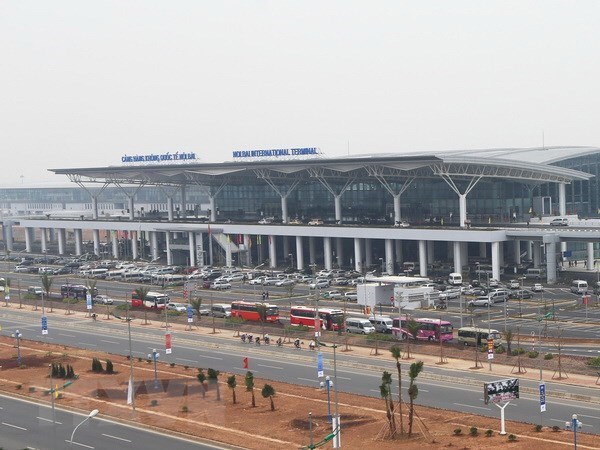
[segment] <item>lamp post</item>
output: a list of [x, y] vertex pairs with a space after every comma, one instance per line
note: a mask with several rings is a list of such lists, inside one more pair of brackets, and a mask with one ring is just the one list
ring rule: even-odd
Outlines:
[[148, 354], [148, 358], [153, 360], [154, 364], [154, 387], [157, 388], [159, 387], [157, 376], [157, 360], [160, 356], [156, 349], [153, 349], [151, 354]]
[[578, 418], [577, 414], [573, 414], [571, 420], [565, 422], [565, 427], [567, 430], [572, 429], [572, 430], [574, 434], [574, 450], [577, 450], [577, 430], [582, 428], [583, 423], [579, 421]]
[[341, 448], [341, 429], [340, 420], [338, 399], [337, 378], [337, 363], [336, 354], [337, 344], [332, 344], [328, 345], [318, 341], [317, 345], [326, 347], [330, 345], [333, 349], [334, 383], [333, 381], [334, 395], [335, 413], [332, 419], [332, 434], [334, 435], [333, 442], [333, 448]]
[[331, 410], [330, 397], [330, 390], [333, 386], [333, 382], [331, 381], [330, 376], [326, 376], [324, 381], [326, 382], [322, 383], [322, 387], [325, 387], [327, 392], [328, 412], [328, 420], [331, 424], [332, 420]]
[[21, 367], [21, 361], [20, 342], [21, 337], [22, 339], [22, 334], [17, 329], [12, 335], [12, 337], [16, 339], [17, 353], [17, 365]]
[[73, 441], [75, 433], [80, 426], [87, 421], [92, 418], [98, 415], [99, 411], [98, 409], [95, 409], [89, 413], [84, 420], [79, 423], [75, 428], [72, 433], [69, 443], [70, 447], [71, 449], [73, 445]]

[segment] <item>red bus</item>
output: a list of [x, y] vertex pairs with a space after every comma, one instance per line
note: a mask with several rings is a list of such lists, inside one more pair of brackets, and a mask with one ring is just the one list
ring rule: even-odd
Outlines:
[[409, 337], [414, 339], [414, 336], [408, 331], [407, 322], [410, 320], [414, 320], [420, 327], [416, 338], [420, 340], [439, 341], [441, 335], [442, 341], [448, 341], [453, 339], [453, 327], [451, 322], [429, 318], [407, 318], [407, 316], [399, 317], [393, 318], [392, 333], [396, 338], [404, 340]]
[[260, 321], [260, 316], [258, 310], [258, 305], [266, 305], [266, 322], [279, 322], [279, 311], [277, 306], [255, 302], [235, 301], [231, 303], [231, 317], [239, 317], [247, 321]]
[[[294, 326], [303, 325], [314, 329], [315, 323], [315, 317], [316, 309], [312, 307], [300, 306], [293, 306], [290, 310], [290, 324]], [[338, 309], [323, 308], [319, 308], [320, 326], [324, 329], [332, 331], [337, 331], [339, 328], [338, 322], [343, 318], [343, 311]]]
[[143, 303], [136, 292], [137, 291], [133, 291], [131, 297], [131, 307], [140, 307], [144, 306], [150, 308], [164, 309], [170, 300], [168, 295], [162, 293], [156, 292], [148, 292]]

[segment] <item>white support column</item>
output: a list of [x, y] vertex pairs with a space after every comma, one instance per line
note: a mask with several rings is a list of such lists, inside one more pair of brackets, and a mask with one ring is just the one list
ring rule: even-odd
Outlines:
[[461, 227], [465, 227], [465, 222], [467, 219], [467, 195], [465, 194], [459, 194], [459, 205], [460, 225]]
[[80, 229], [76, 229], [74, 230], [75, 240], [75, 254], [78, 256], [82, 255], [82, 230]]
[[204, 249], [203, 233], [199, 232], [195, 234], [195, 262], [197, 267], [201, 268], [205, 266], [206, 256]]
[[216, 200], [215, 196], [210, 195], [209, 198], [210, 219], [210, 222], [216, 222], [217, 218], [216, 204]]
[[555, 284], [557, 280], [557, 269], [556, 260], [557, 244], [558, 240], [557, 236], [553, 235], [543, 235], [543, 242], [545, 247], [546, 255], [546, 262], [547, 284]]
[[132, 259], [137, 261], [138, 257], [138, 232], [136, 231], [130, 231], [129, 235], [131, 243], [132, 255]]
[[401, 215], [401, 194], [394, 194], [393, 196], [394, 214], [394, 218], [395, 224], [399, 224], [402, 220]]
[[166, 251], [167, 265], [172, 265], [171, 241], [171, 233], [170, 231], [166, 231], [165, 233]]
[[487, 243], [485, 242], [480, 242], [479, 245], [479, 256], [482, 258], [487, 258]]
[[532, 244], [533, 242], [528, 240], [527, 242], [526, 240], [526, 258], [530, 260], [532, 260], [533, 259], [532, 254]]
[[273, 268], [277, 267], [276, 250], [276, 238], [273, 234], [268, 236], [269, 258], [269, 268]]
[[14, 245], [13, 236], [13, 222], [11, 221], [5, 221], [7, 222], [3, 222], [3, 227], [5, 242], [5, 250], [11, 251], [12, 253], [13, 249], [13, 243]]
[[228, 242], [225, 249], [226, 259], [226, 266], [230, 267], [233, 266], [232, 251], [231, 238], [232, 237], [228, 236]]
[[135, 220], [135, 212], [134, 210], [135, 206], [134, 201], [134, 197], [135, 196], [132, 195], [128, 196], [129, 219], [131, 221]]
[[297, 270], [304, 270], [303, 240], [302, 236], [296, 236], [296, 262]]
[[421, 240], [419, 240], [419, 258], [420, 276], [422, 277], [426, 277], [427, 275], [427, 241]]
[[[359, 238], [354, 238], [354, 254], [355, 270], [360, 273], [362, 273], [363, 266], [362, 265], [363, 256], [362, 255], [362, 240]], [[369, 241], [370, 243], [370, 239], [367, 239], [365, 242]]]
[[281, 198], [282, 220], [284, 224], [289, 222], [288, 209], [287, 196], [282, 195], [280, 198]]
[[558, 183], [558, 194], [559, 212], [560, 216], [565, 216], [566, 214], [566, 184], [564, 183]]
[[174, 220], [173, 205], [173, 198], [169, 196], [167, 198], [167, 205], [168, 221], [172, 222]]
[[[362, 268], [367, 267], [369, 267], [373, 264], [372, 260], [373, 256], [372, 243], [372, 239], [368, 238], [366, 238], [365, 240], [364, 238], [365, 248], [364, 264], [365, 265], [361, 265], [361, 274], [362, 272]], [[401, 241], [397, 241], [395, 242], [399, 242]], [[362, 264], [362, 260], [361, 263]]]
[[427, 259], [428, 263], [433, 263], [435, 260], [435, 242], [433, 241], [427, 241]]
[[504, 242], [499, 242], [499, 264], [501, 267], [505, 265], [504, 252]]
[[533, 241], [533, 264], [534, 268], [539, 268], [541, 261], [541, 249], [540, 242], [538, 241]]
[[194, 234], [192, 231], [188, 232], [188, 237], [189, 259], [189, 264], [192, 268], [196, 266], [196, 258]]
[[520, 240], [516, 240], [514, 241], [513, 242], [513, 249], [514, 263], [516, 264], [520, 264], [521, 262], [521, 242]]
[[150, 240], [151, 250], [152, 260], [157, 260], [159, 259], [158, 238], [158, 232], [154, 231], [150, 231]]
[[492, 258], [492, 277], [497, 280], [500, 280], [500, 242], [491, 242]]
[[329, 237], [325, 237], [323, 238], [324, 248], [324, 265], [326, 270], [331, 270], [332, 268], [332, 249], [331, 238]]
[[[118, 232], [115, 230], [110, 231], [110, 232], [112, 247], [112, 254], [114, 259], [118, 259], [119, 257], [118, 235]], [[153, 233], [155, 232], [150, 232]]]
[[92, 230], [93, 236], [93, 248], [94, 253], [96, 256], [100, 256], [100, 240], [99, 229], [94, 229]]
[[386, 268], [386, 272], [389, 276], [394, 274], [394, 245], [392, 239], [385, 239], [385, 250]]
[[46, 254], [47, 252], [47, 230], [46, 228], [42, 228], [40, 229], [41, 233], [41, 250], [43, 254]]
[[341, 224], [342, 222], [342, 203], [341, 198], [342, 200], [342, 195], [340, 194], [338, 195], [334, 195], [335, 218], [337, 224]]
[[95, 220], [97, 220], [99, 216], [98, 215], [98, 201], [97, 196], [92, 195], [91, 199], [92, 203], [92, 218]]
[[403, 242], [400, 240], [395, 240], [395, 252], [396, 260], [398, 263], [398, 267], [402, 268], [402, 264], [404, 260], [403, 253]]
[[[291, 254], [290, 247], [290, 243], [288, 237], [289, 236], [282, 236], [283, 246], [283, 251], [284, 259], [285, 261], [289, 260], [289, 255]], [[291, 262], [290, 260], [290, 264], [294, 264]]]
[[181, 217], [185, 219], [187, 216], [187, 206], [186, 189], [186, 185], [185, 183], [181, 185], [181, 191], [180, 189], [181, 195]]
[[594, 262], [595, 258], [594, 257], [594, 243], [592, 242], [588, 242], [587, 245], [587, 270], [589, 271], [593, 271], [595, 270], [594, 266]]
[[65, 253], [65, 230], [63, 229], [58, 229], [57, 235], [58, 239], [58, 251], [60, 255], [66, 254]]
[[454, 272], [457, 273], [461, 273], [461, 266], [462, 262], [461, 251], [461, 242], [457, 241], [453, 241], [453, 256]]
[[25, 231], [25, 251], [29, 253], [33, 252], [32, 251], [32, 238], [31, 240], [32, 234], [32, 228], [30, 227], [26, 227], [24, 231]]
[[342, 238], [338, 237], [335, 238], [336, 248], [336, 260], [338, 268], [342, 269], [344, 256], [343, 253], [343, 243]]
[[244, 238], [244, 242], [246, 249], [246, 265], [250, 267], [253, 265], [252, 262], [252, 251], [251, 236], [245, 233]]
[[316, 262], [316, 256], [315, 237], [309, 237], [309, 261], [311, 265], [315, 264]]

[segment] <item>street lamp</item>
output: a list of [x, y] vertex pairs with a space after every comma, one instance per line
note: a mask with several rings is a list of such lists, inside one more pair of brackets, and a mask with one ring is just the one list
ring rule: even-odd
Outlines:
[[572, 417], [571, 421], [566, 421], [565, 423], [565, 427], [567, 430], [572, 429], [572, 430], [574, 434], [574, 450], [577, 450], [577, 430], [582, 428], [583, 424], [578, 419], [578, 418], [577, 414], [573, 414]]
[[332, 420], [331, 410], [330, 397], [330, 390], [333, 386], [333, 382], [331, 381], [330, 376], [326, 376], [325, 378], [325, 382], [321, 382], [320, 385], [321, 388], [325, 388], [327, 391], [328, 413], [328, 420], [331, 424]]
[[84, 420], [79, 423], [75, 428], [72, 433], [69, 443], [70, 443], [70, 448], [72, 448], [73, 442], [74, 437], [75, 433], [80, 426], [88, 420], [98, 415], [99, 411], [98, 409], [95, 409], [89, 413]]
[[157, 369], [157, 360], [160, 356], [156, 349], [153, 349], [151, 354], [147, 354], [149, 359], [153, 359], [154, 365], [154, 387], [158, 389]]
[[17, 353], [17, 365], [21, 367], [21, 361], [20, 342], [21, 337], [22, 339], [22, 334], [17, 329], [12, 335], [12, 337], [16, 339]]
[[337, 376], [337, 363], [336, 354], [337, 344], [325, 344], [317, 340], [317, 345], [326, 347], [329, 346], [333, 348], [334, 381], [332, 387], [334, 388], [334, 392], [335, 414], [332, 418], [332, 434], [334, 435], [333, 442], [333, 448], [341, 448], [341, 428], [338, 401]]

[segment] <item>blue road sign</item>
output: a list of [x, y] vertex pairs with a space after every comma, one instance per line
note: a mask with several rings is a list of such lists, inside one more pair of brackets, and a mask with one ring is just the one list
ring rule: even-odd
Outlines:
[[188, 323], [194, 322], [193, 321], [193, 308], [190, 306], [188, 306], [187, 309], [187, 313]]
[[539, 385], [540, 405], [540, 411], [545, 413], [546, 409], [546, 388], [545, 383], [540, 383]]
[[318, 352], [317, 357], [317, 369], [318, 377], [323, 377], [324, 375], [324, 369], [323, 354], [320, 352]]
[[48, 334], [47, 317], [43, 316], [41, 319], [42, 335]]
[[92, 308], [92, 296], [91, 294], [87, 294], [86, 297], [86, 308], [89, 310], [93, 309]]

